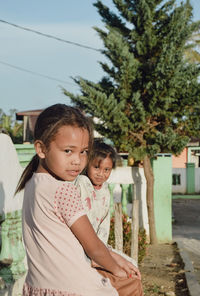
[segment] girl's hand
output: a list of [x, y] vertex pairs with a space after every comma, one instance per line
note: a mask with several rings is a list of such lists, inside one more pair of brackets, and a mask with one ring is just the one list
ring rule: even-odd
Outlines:
[[118, 268], [112, 272], [113, 274], [114, 275], [121, 278], [127, 278], [127, 274], [125, 270], [119, 266], [119, 268]]
[[[112, 272], [113, 275], [124, 278], [124, 277], [127, 278], [127, 274], [125, 270], [119, 266], [118, 267], [118, 268]], [[94, 268], [103, 268], [103, 267], [99, 265], [92, 260], [91, 261], [91, 266]]]
[[138, 268], [135, 266], [130, 262], [125, 259], [123, 260], [126, 260], [127, 264], [128, 269], [129, 267], [129, 273], [130, 271], [129, 275], [130, 279], [132, 277], [135, 277], [141, 280], [141, 274]]
[[112, 256], [116, 261], [121, 268], [124, 269], [124, 270], [129, 278], [134, 277], [135, 277], [141, 280], [141, 275], [138, 268], [136, 267], [130, 262], [124, 258], [120, 255], [116, 253], [111, 251], [111, 254]]

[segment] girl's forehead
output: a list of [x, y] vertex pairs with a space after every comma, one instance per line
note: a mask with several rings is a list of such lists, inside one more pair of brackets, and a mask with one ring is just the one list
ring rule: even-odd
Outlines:
[[55, 135], [55, 137], [53, 140], [53, 141], [61, 143], [66, 143], [78, 145], [88, 145], [89, 141], [89, 133], [87, 129], [80, 127], [73, 126], [67, 125], [63, 125], [65, 126], [60, 127]]
[[86, 132], [88, 133], [88, 129], [84, 128], [86, 127], [81, 127], [77, 125], [64, 124], [62, 125], [57, 129], [57, 133], [58, 133], [63, 130], [69, 130], [67, 131], [71, 132], [71, 130], [75, 130], [79, 131]]
[[75, 126], [71, 125], [64, 125], [60, 127], [59, 127], [56, 134], [59, 135], [68, 135], [70, 136], [76, 134], [80, 135], [87, 136], [89, 135], [89, 131], [86, 128], [82, 127]]
[[108, 156], [102, 157], [104, 156], [98, 156], [94, 157], [91, 161], [91, 164], [96, 165], [101, 165], [102, 163], [105, 164], [109, 164], [113, 166], [113, 162], [110, 156], [106, 155]]

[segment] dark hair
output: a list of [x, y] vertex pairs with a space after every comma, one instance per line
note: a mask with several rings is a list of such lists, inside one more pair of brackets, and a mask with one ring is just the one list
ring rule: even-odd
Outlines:
[[[34, 130], [34, 141], [41, 140], [48, 149], [51, 142], [55, 136], [59, 128], [65, 125], [74, 126], [86, 129], [89, 134], [89, 153], [92, 147], [93, 139], [93, 131], [92, 127], [91, 122], [78, 108], [70, 106], [63, 104], [56, 104], [47, 108], [41, 112], [37, 119]], [[27, 181], [32, 177], [33, 173], [37, 170], [39, 163], [39, 158], [37, 153], [32, 159], [25, 169], [19, 181], [16, 191], [16, 193], [20, 191], [24, 188]]]
[[117, 155], [117, 154], [114, 148], [110, 145], [105, 143], [103, 139], [99, 138], [95, 138], [93, 144], [88, 163], [86, 170], [86, 174], [87, 172], [87, 168], [88, 168], [90, 163], [94, 161], [93, 160], [97, 158], [99, 161], [99, 163], [104, 159], [108, 157], [112, 160], [113, 166], [114, 169], [116, 165]]

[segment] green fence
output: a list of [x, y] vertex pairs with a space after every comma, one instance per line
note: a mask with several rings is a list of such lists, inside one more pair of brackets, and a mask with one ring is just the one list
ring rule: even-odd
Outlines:
[[35, 154], [35, 152], [34, 145], [32, 144], [17, 144], [13, 145], [15, 146], [18, 156], [19, 160], [20, 163], [23, 168], [27, 166], [27, 165]]

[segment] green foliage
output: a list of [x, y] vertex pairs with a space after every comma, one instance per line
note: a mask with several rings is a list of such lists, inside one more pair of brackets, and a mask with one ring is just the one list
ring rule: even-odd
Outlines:
[[15, 117], [16, 109], [10, 110], [10, 115], [6, 115], [3, 111], [4, 110], [0, 109], [0, 128], [2, 132], [8, 134], [11, 138], [14, 144], [22, 143], [23, 141], [23, 124], [16, 121]]
[[138, 244], [138, 261], [139, 263], [142, 262], [143, 258], [146, 256], [147, 252], [147, 238], [145, 229], [141, 228], [139, 229]]
[[111, 217], [110, 224], [110, 231], [109, 235], [108, 244], [114, 248], [115, 248], [115, 240], [114, 225], [114, 217], [115, 216]]
[[73, 79], [80, 87], [81, 95], [75, 95], [63, 88], [63, 93], [70, 97], [73, 103], [101, 121], [95, 125], [96, 130], [105, 137], [111, 139], [119, 151], [126, 151], [137, 160], [143, 159], [146, 154], [149, 158], [158, 153], [170, 152], [174, 154], [179, 154], [192, 136], [200, 136], [200, 85], [198, 81], [200, 70], [199, 64], [189, 64], [185, 58], [185, 49], [192, 34], [198, 30], [200, 23], [192, 23], [192, 8], [189, 1], [179, 4], [174, 0], [165, 1], [149, 0], [112, 0], [118, 12], [114, 12], [100, 1], [96, 1], [95, 5], [105, 25], [105, 29], [95, 28], [104, 45], [103, 54], [107, 61], [99, 63], [106, 74], [97, 84], [82, 78]]
[[[123, 252], [129, 256], [131, 256], [131, 236], [132, 232], [131, 229], [132, 225], [132, 221], [128, 216], [127, 214], [123, 213], [122, 217], [123, 229]], [[147, 248], [147, 238], [145, 229], [140, 228], [139, 230], [138, 239], [138, 262], [141, 263], [146, 254]], [[114, 228], [115, 220], [114, 215], [112, 218], [111, 216], [110, 230], [108, 244], [114, 248], [115, 248], [115, 237]]]

